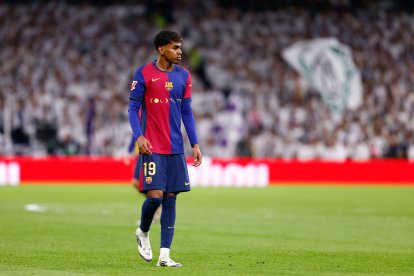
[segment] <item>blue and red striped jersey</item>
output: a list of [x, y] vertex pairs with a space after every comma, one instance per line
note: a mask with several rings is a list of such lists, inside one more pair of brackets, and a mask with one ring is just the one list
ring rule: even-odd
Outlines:
[[[191, 124], [184, 123], [192, 145], [197, 143], [197, 139], [195, 133], [195, 126], [188, 127], [188, 125], [194, 124], [194, 117], [192, 113], [190, 104], [191, 100], [191, 77], [189, 71], [175, 64], [171, 72], [162, 71], [158, 69], [155, 61], [139, 68], [136, 72], [131, 86], [130, 97], [131, 101], [135, 101], [141, 103], [141, 113], [139, 125], [145, 138], [149, 140], [153, 147], [151, 150], [153, 153], [166, 154], [176, 154], [184, 152], [183, 143], [183, 138], [181, 132], [181, 123], [184, 108], [187, 104], [191, 112], [192, 122]], [[194, 133], [190, 135], [189, 130]], [[135, 130], [134, 135], [136, 136]]]

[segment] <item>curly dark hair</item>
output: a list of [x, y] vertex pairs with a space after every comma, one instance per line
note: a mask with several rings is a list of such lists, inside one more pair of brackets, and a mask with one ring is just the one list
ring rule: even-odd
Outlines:
[[158, 49], [158, 47], [166, 45], [170, 43], [171, 42], [182, 42], [183, 40], [183, 38], [177, 33], [172, 31], [164, 30], [163, 30], [156, 35], [154, 40], [155, 48]]

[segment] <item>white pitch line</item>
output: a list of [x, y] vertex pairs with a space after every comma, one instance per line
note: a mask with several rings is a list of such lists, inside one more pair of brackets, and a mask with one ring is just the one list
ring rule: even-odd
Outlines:
[[44, 212], [46, 208], [35, 203], [30, 203], [32, 204], [26, 204], [25, 206], [25, 210], [31, 212]]

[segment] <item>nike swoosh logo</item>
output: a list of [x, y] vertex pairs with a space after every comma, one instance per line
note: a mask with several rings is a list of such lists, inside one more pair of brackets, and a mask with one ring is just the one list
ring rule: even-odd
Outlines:
[[190, 183], [188, 182], [183, 183], [186, 185], [190, 185]]
[[160, 79], [161, 78], [152, 78], [152, 82], [154, 82]]

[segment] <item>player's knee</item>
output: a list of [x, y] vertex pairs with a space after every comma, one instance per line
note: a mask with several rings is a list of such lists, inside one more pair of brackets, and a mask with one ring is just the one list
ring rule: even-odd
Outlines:
[[161, 190], [152, 190], [148, 191], [146, 195], [148, 199], [149, 198], [158, 198], [162, 199], [163, 197], [163, 191]]
[[149, 203], [150, 204], [155, 207], [158, 208], [162, 203], [162, 199], [157, 197], [153, 198], [148, 198], [146, 199]]
[[168, 196], [164, 197], [162, 201], [163, 209], [163, 210], [174, 209], [176, 205], [176, 197], [175, 195], [173, 196]]

